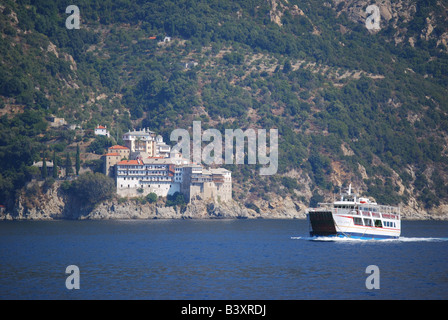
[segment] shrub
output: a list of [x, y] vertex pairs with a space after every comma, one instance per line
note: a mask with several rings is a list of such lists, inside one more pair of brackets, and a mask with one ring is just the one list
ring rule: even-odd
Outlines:
[[176, 206], [178, 205], [183, 206], [186, 204], [185, 201], [184, 196], [183, 194], [179, 192], [176, 192], [172, 195], [168, 195], [167, 197], [166, 206]]
[[152, 203], [156, 202], [158, 198], [157, 194], [156, 194], [152, 192], [150, 193], [146, 196], [146, 201], [149, 201], [147, 202]]
[[88, 172], [80, 175], [78, 179], [72, 182], [70, 189], [70, 193], [74, 196], [83, 201], [91, 205], [94, 205], [100, 202], [111, 198], [115, 193], [115, 185], [114, 180], [100, 173], [94, 173]]

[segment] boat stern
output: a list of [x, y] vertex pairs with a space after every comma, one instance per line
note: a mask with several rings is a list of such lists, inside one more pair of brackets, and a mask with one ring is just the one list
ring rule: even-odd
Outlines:
[[333, 217], [333, 212], [324, 210], [326, 211], [309, 211], [307, 215], [310, 226], [310, 236], [332, 236], [337, 235], [337, 232]]

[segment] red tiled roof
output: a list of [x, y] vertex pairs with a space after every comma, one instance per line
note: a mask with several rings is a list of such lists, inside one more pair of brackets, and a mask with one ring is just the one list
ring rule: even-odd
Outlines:
[[105, 156], [120, 156], [120, 154], [118, 153], [109, 153], [105, 154]]
[[96, 129], [106, 129], [106, 127], [99, 125], [98, 126]]
[[139, 160], [123, 160], [118, 163], [118, 165], [143, 165], [143, 163]]
[[130, 149], [128, 148], [123, 146], [117, 145], [115, 145], [108, 148], [109, 149]]

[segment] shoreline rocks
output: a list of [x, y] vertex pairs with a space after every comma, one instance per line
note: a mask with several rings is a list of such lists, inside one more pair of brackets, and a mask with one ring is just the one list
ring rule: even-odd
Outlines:
[[[163, 201], [151, 204], [143, 204], [133, 198], [125, 201], [114, 199], [103, 202], [92, 208], [66, 195], [60, 188], [60, 184], [56, 183], [43, 193], [39, 194], [32, 201], [26, 196], [26, 192], [21, 193], [12, 213], [0, 213], [0, 220], [54, 220], [58, 219], [75, 220], [98, 220], [121, 219], [306, 219], [305, 211], [307, 206], [302, 203], [288, 198], [275, 197], [270, 200], [254, 200], [250, 209], [241, 203], [234, 200], [226, 202], [217, 202], [210, 200], [195, 200], [183, 206], [166, 207]], [[448, 220], [448, 205], [443, 204], [427, 213], [415, 202], [401, 209], [403, 220]]]

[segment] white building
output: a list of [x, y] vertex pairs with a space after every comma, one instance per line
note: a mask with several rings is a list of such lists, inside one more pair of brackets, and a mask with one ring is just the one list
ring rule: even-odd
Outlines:
[[162, 136], [158, 135], [156, 138], [154, 153], [154, 156], [157, 157], [170, 157], [171, 147], [164, 142]]
[[110, 134], [108, 130], [107, 131], [107, 126], [103, 126], [99, 125], [95, 128], [94, 134], [97, 135], [105, 136], [110, 137]]
[[142, 196], [153, 192], [160, 196], [165, 197], [181, 191], [182, 175], [182, 166], [188, 163], [189, 161], [180, 157], [172, 158], [151, 157], [146, 159], [128, 160], [120, 161], [117, 165], [116, 175], [117, 193], [121, 196]]
[[137, 131], [136, 130], [125, 133], [122, 138], [126, 147], [130, 149], [131, 154], [131, 158], [136, 159], [136, 155], [140, 153], [146, 154], [150, 157], [168, 157], [172, 148], [163, 141], [163, 137], [159, 135], [156, 136], [154, 132], [147, 129], [142, 129]]
[[119, 161], [115, 166], [115, 173], [117, 192], [121, 197], [133, 197], [144, 196], [152, 192], [162, 197], [179, 192], [183, 194], [187, 203], [193, 199], [207, 199], [212, 198], [219, 201], [232, 200], [232, 187], [231, 172], [222, 168], [205, 170], [201, 165], [193, 164], [179, 153], [171, 152], [171, 147], [164, 142], [162, 137], [147, 129], [142, 129], [137, 131], [129, 131], [122, 136], [125, 145], [129, 152], [129, 159]]
[[199, 165], [193, 164], [184, 166], [183, 171], [182, 186], [181, 190], [188, 202], [194, 199], [212, 199], [225, 202], [232, 199], [232, 185], [231, 172], [228, 170], [223, 168], [211, 169], [205, 169]]
[[185, 70], [186, 69], [191, 69], [197, 66], [198, 64], [197, 62], [193, 61], [188, 61], [190, 62], [185, 62], [182, 64]]
[[131, 197], [144, 196], [152, 192], [162, 197], [180, 192], [184, 195], [187, 202], [193, 199], [207, 199], [211, 198], [220, 201], [227, 201], [232, 199], [232, 185], [231, 172], [223, 168], [211, 169], [206, 170], [201, 165], [191, 164], [189, 160], [183, 158], [178, 154], [172, 154], [172, 157], [167, 158], [157, 157], [150, 157], [145, 159], [127, 160], [120, 161], [116, 166], [116, 176], [117, 192], [120, 196], [127, 197]]

